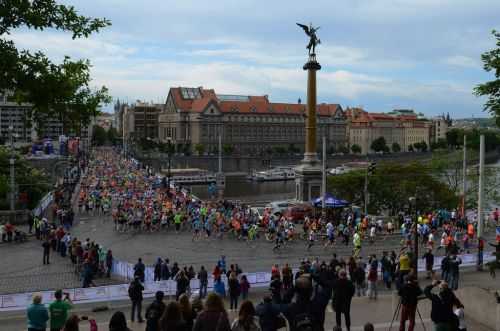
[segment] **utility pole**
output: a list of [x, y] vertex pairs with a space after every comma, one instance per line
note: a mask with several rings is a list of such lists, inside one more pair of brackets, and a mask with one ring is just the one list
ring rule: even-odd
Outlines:
[[322, 174], [322, 210], [323, 214], [325, 213], [326, 201], [325, 203], [326, 195], [326, 162], [326, 138], [327, 137], [323, 136], [323, 151], [322, 149], [323, 155]]
[[367, 166], [365, 174], [364, 191], [364, 213], [365, 217], [367, 216], [368, 212], [368, 203], [369, 199], [368, 194], [368, 168]]
[[15, 218], [15, 191], [16, 193], [15, 184], [15, 165], [14, 144], [14, 129], [13, 125], [10, 125], [9, 128], [10, 134], [10, 138], [11, 156], [9, 161], [10, 165], [10, 209], [14, 218]]
[[467, 141], [466, 136], [464, 133], [463, 150], [463, 181], [462, 194], [463, 192], [462, 201], [462, 217], [465, 217], [466, 207], [466, 199], [467, 177], [467, 166], [466, 155]]
[[[478, 205], [477, 209], [478, 217], [477, 216], [478, 222], [477, 227], [478, 245], [482, 239], [483, 233], [483, 221], [484, 185], [484, 172], [485, 150], [485, 136], [481, 134], [480, 139], [480, 153], [479, 174], [479, 178], [478, 201]], [[480, 257], [480, 250], [478, 250], [478, 256], [477, 269], [481, 271], [483, 266], [482, 264], [482, 260]]]

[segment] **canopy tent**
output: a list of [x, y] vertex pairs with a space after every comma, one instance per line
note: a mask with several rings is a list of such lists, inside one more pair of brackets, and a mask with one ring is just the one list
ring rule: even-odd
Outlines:
[[[330, 208], [341, 208], [349, 206], [349, 202], [345, 200], [336, 198], [330, 194], [327, 193], [325, 196], [325, 207]], [[319, 197], [315, 199], [312, 202], [315, 207], [322, 207], [323, 197]]]

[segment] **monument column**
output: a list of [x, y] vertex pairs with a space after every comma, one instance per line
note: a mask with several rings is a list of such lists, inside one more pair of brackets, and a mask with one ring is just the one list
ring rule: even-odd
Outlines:
[[318, 162], [318, 159], [316, 150], [317, 142], [316, 129], [317, 131], [316, 122], [317, 91], [316, 76], [316, 71], [321, 69], [320, 64], [316, 60], [315, 54], [311, 54], [308, 62], [304, 65], [303, 69], [308, 71], [307, 90], [307, 117], [305, 131], [306, 131], [305, 148], [304, 158], [303, 162], [313, 163]]

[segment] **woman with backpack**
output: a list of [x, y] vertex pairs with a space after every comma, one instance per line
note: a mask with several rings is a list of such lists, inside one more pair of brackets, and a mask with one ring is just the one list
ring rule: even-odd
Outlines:
[[238, 299], [240, 295], [240, 284], [237, 277], [235, 272], [232, 272], [229, 277], [228, 282], [228, 288], [230, 299], [230, 310], [236, 310], [238, 307]]

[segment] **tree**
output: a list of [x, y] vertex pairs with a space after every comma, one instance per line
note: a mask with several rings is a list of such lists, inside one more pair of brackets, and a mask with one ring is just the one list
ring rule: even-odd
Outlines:
[[414, 149], [421, 152], [426, 152], [428, 148], [428, 146], [426, 142], [424, 141], [420, 141], [422, 142], [418, 142], [414, 144], [413, 145]]
[[359, 145], [355, 144], [354, 143], [351, 147], [351, 149], [352, 153], [356, 154], [360, 154], [362, 151], [361, 147]]
[[392, 145], [392, 152], [395, 153], [399, 153], [401, 150], [401, 146], [396, 142], [395, 141]]
[[446, 149], [448, 148], [447, 140], [443, 138], [439, 138], [436, 142], [431, 143], [431, 150]]
[[372, 141], [372, 143], [370, 147], [373, 151], [378, 152], [387, 152], [389, 149], [386, 143], [386, 142], [385, 138], [381, 136], [381, 137], [378, 138]]
[[234, 149], [232, 145], [228, 144], [224, 144], [222, 147], [224, 155], [231, 155], [233, 153]]
[[409, 145], [408, 147], [408, 151], [410, 152], [414, 152], [414, 146], [413, 145]]
[[61, 5], [54, 0], [2, 0], [0, 4], [0, 91], [7, 91], [12, 94], [12, 99], [20, 103], [27, 102], [33, 105], [28, 118], [33, 118], [40, 128], [47, 117], [56, 118], [62, 122], [64, 133], [71, 129], [79, 135], [82, 126], [89, 124], [92, 118], [99, 113], [98, 108], [100, 104], [111, 102], [106, 86], [94, 91], [90, 86], [90, 62], [86, 60], [73, 61], [67, 56], [60, 65], [52, 62], [40, 51], [33, 53], [25, 50], [19, 51], [12, 40], [7, 40], [6, 36], [16, 29], [27, 29], [43, 30], [49, 28], [71, 32], [73, 39], [85, 37], [109, 25], [110, 21], [103, 19], [94, 19], [79, 15], [72, 6]]
[[92, 141], [93, 145], [97, 146], [101, 146], [105, 145], [108, 138], [107, 134], [105, 130], [105, 129], [100, 126], [94, 125], [92, 132]]
[[481, 58], [483, 62], [483, 67], [485, 71], [489, 72], [493, 71], [496, 79], [479, 85], [474, 88], [474, 94], [477, 96], [488, 96], [488, 99], [484, 106], [484, 110], [489, 112], [496, 120], [497, 126], [500, 126], [500, 33], [494, 30], [491, 32], [496, 40], [496, 48], [486, 52], [481, 55]]
[[194, 148], [198, 155], [203, 155], [205, 150], [205, 146], [202, 144], [199, 143], [195, 145]]
[[[421, 210], [431, 210], [437, 208], [453, 208], [457, 206], [458, 202], [458, 197], [455, 193], [456, 191], [451, 190], [446, 183], [438, 179], [433, 173], [429, 167], [417, 162], [408, 164], [403, 164], [392, 162], [378, 164], [376, 175], [370, 176], [369, 195], [370, 193], [369, 211], [375, 213], [381, 210], [388, 210], [392, 216], [407, 207], [409, 198], [415, 196], [418, 198], [418, 205]], [[330, 177], [328, 180], [328, 190], [337, 196], [359, 205], [363, 204], [364, 198], [364, 181], [365, 171], [361, 170], [357, 170], [344, 174]]]
[[[27, 198], [26, 208], [31, 209], [35, 208], [39, 201], [50, 189], [52, 185], [49, 182], [46, 175], [38, 169], [34, 168], [23, 158], [18, 155], [15, 155], [15, 168], [16, 184], [18, 192], [24, 194]], [[0, 210], [5, 210], [9, 209], [10, 182], [9, 165], [9, 161], [11, 153], [9, 149], [0, 146]]]
[[119, 135], [117, 129], [112, 126], [111, 126], [107, 132], [107, 139], [110, 144], [115, 145], [117, 144], [119, 139]]
[[347, 147], [349, 146], [341, 145], [338, 150], [339, 150], [340, 153], [347, 154], [349, 153], [349, 148]]

